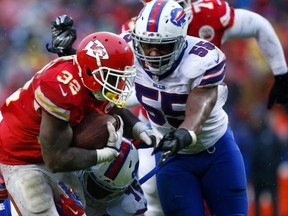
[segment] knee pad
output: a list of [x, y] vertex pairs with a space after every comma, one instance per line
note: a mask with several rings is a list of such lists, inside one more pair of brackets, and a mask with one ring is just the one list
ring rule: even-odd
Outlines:
[[20, 178], [16, 181], [15, 185], [20, 194], [18, 195], [22, 197], [21, 204], [24, 208], [33, 213], [38, 213], [46, 211], [51, 208], [54, 204], [53, 193], [50, 187], [46, 181], [44, 175], [40, 172], [38, 171], [34, 172], [36, 171], [29, 172], [29, 170], [25, 170], [27, 171], [21, 173], [21, 178]]

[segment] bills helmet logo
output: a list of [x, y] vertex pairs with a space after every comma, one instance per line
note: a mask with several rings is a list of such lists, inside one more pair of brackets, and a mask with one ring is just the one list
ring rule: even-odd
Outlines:
[[108, 53], [106, 49], [100, 41], [96, 40], [94, 41], [90, 41], [86, 46], [84, 50], [87, 50], [87, 55], [92, 57], [96, 58], [97, 55], [100, 59], [109, 59], [109, 57]]
[[187, 22], [186, 15], [185, 11], [181, 8], [176, 8], [171, 11], [171, 22], [177, 26], [181, 27]]

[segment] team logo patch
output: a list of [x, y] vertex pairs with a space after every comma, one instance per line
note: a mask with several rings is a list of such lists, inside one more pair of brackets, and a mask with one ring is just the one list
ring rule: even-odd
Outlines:
[[213, 40], [215, 36], [215, 32], [213, 28], [211, 26], [207, 25], [204, 26], [199, 29], [199, 37], [208, 41], [209, 41]]
[[187, 22], [186, 15], [185, 11], [184, 10], [180, 8], [176, 8], [171, 11], [171, 22], [177, 26], [181, 27]]
[[90, 41], [86, 46], [84, 50], [87, 50], [87, 55], [91, 56], [92, 57], [96, 58], [97, 54], [100, 59], [109, 59], [109, 56], [107, 51], [103, 44], [100, 41], [96, 40], [94, 41]]

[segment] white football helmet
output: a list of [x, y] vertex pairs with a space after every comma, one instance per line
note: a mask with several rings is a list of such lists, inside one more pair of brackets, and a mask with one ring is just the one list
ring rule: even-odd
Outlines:
[[138, 152], [131, 142], [123, 138], [123, 140], [121, 144], [120, 153], [115, 160], [110, 163], [106, 162], [96, 165], [87, 170], [83, 171], [79, 176], [83, 186], [86, 195], [92, 200], [99, 202], [109, 202], [117, 198], [122, 195], [135, 178], [137, 174], [138, 170], [139, 164]]
[[[161, 75], [168, 71], [173, 65], [180, 55], [185, 47], [186, 35], [187, 35], [188, 21], [187, 16], [183, 8], [179, 4], [174, 1], [164, 0], [153, 0], [145, 6], [137, 17], [135, 27], [132, 32], [132, 36], [134, 53], [137, 58], [143, 65], [143, 61], [151, 72], [156, 75]], [[145, 55], [143, 46], [150, 46], [152, 45], [156, 45], [161, 48], [161, 46], [171, 46], [172, 50], [170, 53], [159, 56], [153, 56]]]
[[[181, 5], [182, 7], [185, 11], [188, 18], [189, 23], [191, 22], [192, 18], [192, 9], [191, 0], [173, 0], [178, 3], [179, 3], [180, 7]], [[152, 1], [150, 0], [140, 0], [140, 2], [142, 2], [145, 7], [146, 3], [148, 3]]]
[[180, 4], [185, 11], [188, 18], [188, 22], [190, 23], [192, 19], [192, 9], [191, 0], [175, 0], [176, 2]]

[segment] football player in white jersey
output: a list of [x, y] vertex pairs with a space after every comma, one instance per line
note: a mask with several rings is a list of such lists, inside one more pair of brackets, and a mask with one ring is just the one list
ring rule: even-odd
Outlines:
[[[175, 0], [184, 8], [186, 13], [189, 18], [189, 25], [187, 34], [193, 36], [202, 38], [211, 42], [220, 48], [225, 42], [233, 39], [254, 38], [261, 52], [267, 61], [275, 78], [275, 81], [269, 95], [267, 103], [267, 107], [271, 109], [275, 103], [287, 105], [288, 99], [288, 79], [287, 66], [282, 46], [278, 37], [270, 22], [261, 15], [245, 9], [231, 7], [226, 1], [218, 0], [200, 0], [196, 1], [186, 0]], [[156, 185], [153, 190], [154, 177], [152, 177], [148, 182], [142, 185], [143, 189], [148, 201], [148, 209], [147, 213], [151, 215], [158, 215], [159, 209], [157, 205], [157, 197], [155, 197]], [[141, 177], [155, 166], [154, 160], [150, 154], [150, 149], [140, 149], [139, 154], [140, 159], [139, 176]], [[127, 102], [127, 106], [136, 106], [132, 109], [137, 116], [145, 122], [147, 116], [142, 106], [137, 106], [137, 99], [131, 97]], [[136, 16], [122, 25], [121, 32], [132, 30], [136, 21]], [[141, 0], [144, 5], [152, 0]], [[148, 163], [141, 163], [141, 161], [151, 161]], [[234, 73], [232, 71], [228, 73]]]
[[216, 46], [204, 40], [198, 38], [187, 36], [188, 18], [182, 7], [177, 2], [166, 0], [154, 0], [147, 4], [136, 19], [135, 27], [131, 33], [124, 34], [123, 38], [132, 43], [137, 60], [135, 64], [137, 71], [135, 82], [136, 95], [138, 100], [148, 113], [149, 120], [154, 130], [162, 134], [163, 138], [153, 152], [163, 152], [160, 161], [161, 165], [156, 174], [158, 192], [162, 208], [165, 215], [204, 215], [204, 198], [212, 215], [247, 215], [248, 210], [247, 187], [243, 158], [233, 137], [233, 133], [230, 127], [227, 115], [222, 108], [227, 98], [227, 88], [223, 83], [225, 75], [226, 57]]

